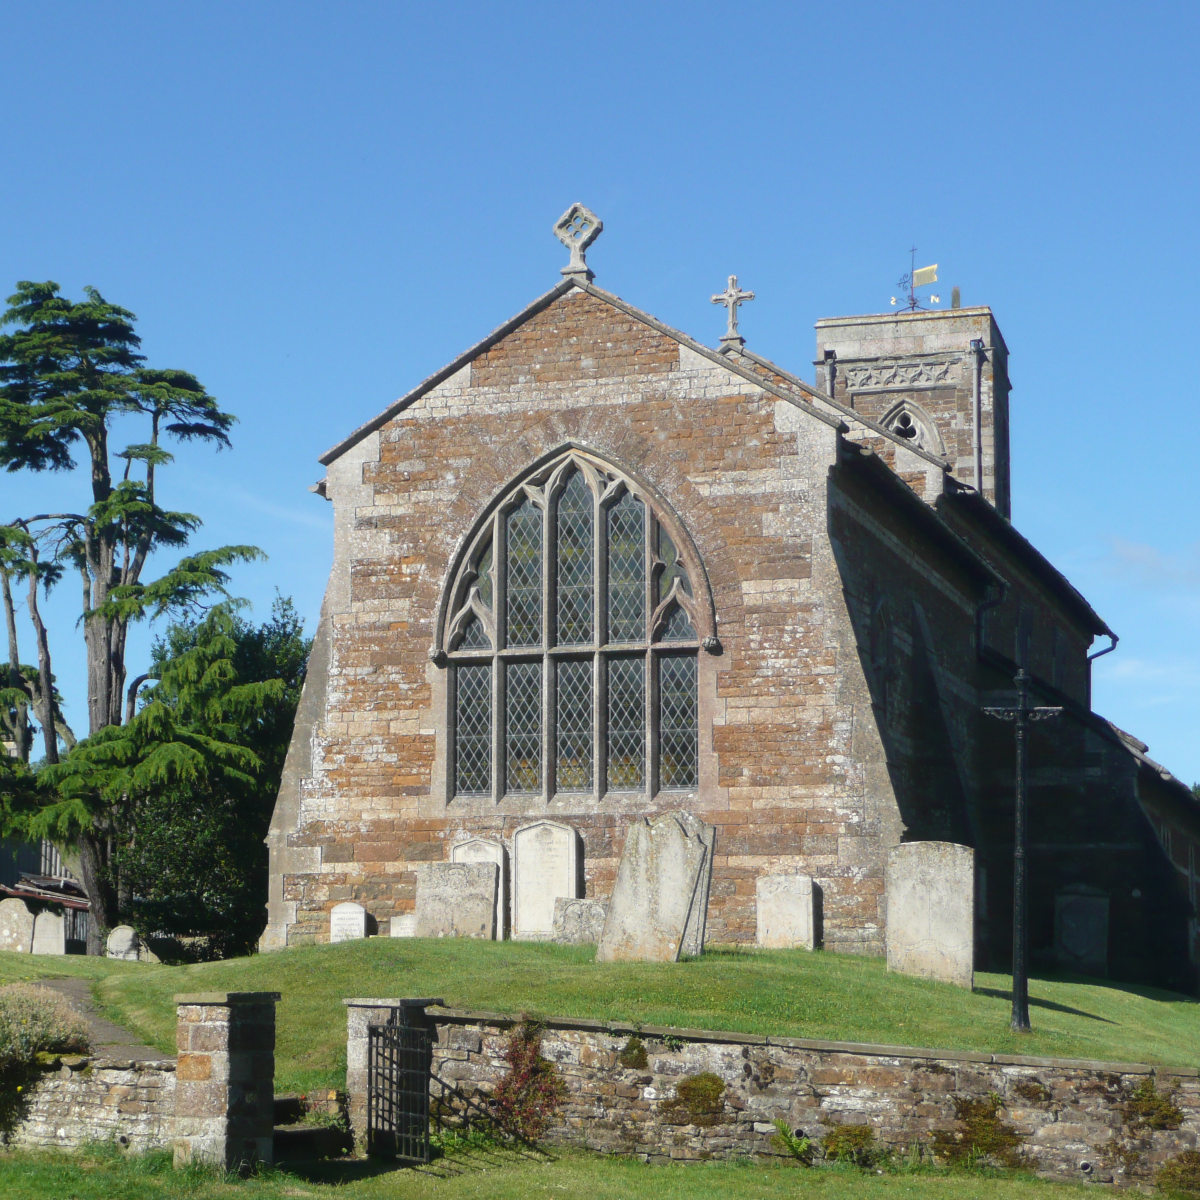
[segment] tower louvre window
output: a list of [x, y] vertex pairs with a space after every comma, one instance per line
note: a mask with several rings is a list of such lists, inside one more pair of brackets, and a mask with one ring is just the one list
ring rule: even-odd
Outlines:
[[450, 673], [449, 798], [562, 793], [592, 795], [697, 788], [699, 779], [697, 688], [701, 621], [688, 568], [648, 495], [608, 466], [572, 450], [512, 488], [484, 520], [450, 587], [445, 642]]

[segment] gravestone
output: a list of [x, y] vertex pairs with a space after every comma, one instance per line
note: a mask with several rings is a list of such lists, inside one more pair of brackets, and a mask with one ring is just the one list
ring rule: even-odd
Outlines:
[[389, 932], [391, 937], [415, 937], [416, 913], [412, 912], [391, 917]]
[[812, 950], [815, 945], [814, 892], [812, 876], [803, 874], [779, 874], [759, 877], [756, 882], [757, 931], [756, 940], [759, 947], [778, 949], [800, 948]]
[[555, 900], [560, 897], [575, 898], [579, 897], [579, 870], [578, 835], [571, 826], [543, 819], [518, 829], [513, 837], [513, 937], [517, 939], [548, 940], [552, 938]]
[[34, 917], [23, 900], [16, 898], [7, 898], [0, 902], [0, 950], [22, 953], [29, 953], [32, 947], [34, 928]]
[[451, 862], [494, 862], [498, 869], [494, 920], [495, 938], [504, 939], [508, 933], [507, 908], [508, 889], [507, 866], [507, 853], [501, 841], [484, 838], [472, 838], [455, 844], [451, 850]]
[[945, 981], [969, 989], [973, 987], [974, 915], [974, 851], [969, 847], [947, 842], [915, 842], [898, 845], [889, 851], [885, 877], [887, 924], [886, 935], [888, 971]]
[[32, 942], [32, 953], [36, 955], [66, 955], [65, 919], [62, 914], [44, 910], [35, 915]]
[[562, 944], [595, 944], [599, 942], [608, 906], [602, 901], [591, 899], [575, 899], [560, 897], [555, 900], [553, 923], [553, 941]]
[[651, 821], [643, 817], [629, 828], [597, 953], [597, 961], [639, 960], [676, 962], [690, 944], [702, 950], [709, 880], [715, 830], [685, 813], [666, 813]]
[[333, 906], [330, 912], [330, 944], [365, 938], [367, 934], [367, 914], [363, 906], [355, 902], [343, 902]]
[[424, 863], [417, 873], [415, 937], [464, 937], [494, 939], [498, 867], [494, 862]]
[[141, 942], [135, 930], [127, 925], [118, 925], [111, 930], [106, 941], [106, 956], [111, 959], [134, 961], [139, 959], [141, 948]]
[[1108, 970], [1109, 894], [1084, 884], [1065, 888], [1057, 893], [1055, 900], [1055, 950], [1058, 964], [1065, 969], [1087, 974], [1105, 976]]

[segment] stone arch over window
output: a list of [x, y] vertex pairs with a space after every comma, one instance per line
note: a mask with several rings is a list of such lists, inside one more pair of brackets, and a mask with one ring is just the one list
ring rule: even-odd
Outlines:
[[934, 421], [922, 407], [911, 399], [904, 399], [896, 404], [886, 413], [881, 422], [882, 426], [921, 449], [941, 457], [945, 457], [945, 448]]
[[716, 651], [715, 614], [705, 571], [681, 521], [649, 487], [589, 451], [571, 446], [532, 467], [491, 503], [456, 554], [440, 607], [432, 658], [447, 670], [447, 798], [629, 794], [695, 790], [699, 785], [698, 666], [701, 650]]

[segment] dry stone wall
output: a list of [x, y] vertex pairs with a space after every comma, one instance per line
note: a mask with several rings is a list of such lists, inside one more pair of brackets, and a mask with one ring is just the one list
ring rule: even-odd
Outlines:
[[[777, 1118], [816, 1142], [839, 1125], [869, 1125], [879, 1146], [897, 1151], [969, 1148], [972, 1136], [1007, 1145], [1000, 1158], [1058, 1178], [1142, 1185], [1173, 1155], [1197, 1148], [1200, 1129], [1200, 1071], [1183, 1069], [839, 1043], [551, 1019], [544, 1026], [542, 1054], [557, 1064], [568, 1093], [548, 1139], [658, 1161], [780, 1154], [772, 1142]], [[483, 1104], [507, 1069], [503, 1056], [512, 1021], [486, 1014], [430, 1012], [438, 1028], [433, 1095], [444, 1115], [462, 1111], [463, 1098]]]

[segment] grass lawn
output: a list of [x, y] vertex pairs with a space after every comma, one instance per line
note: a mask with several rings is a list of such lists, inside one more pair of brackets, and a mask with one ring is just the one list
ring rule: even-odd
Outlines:
[[277, 1087], [282, 1092], [344, 1085], [345, 996], [436, 996], [457, 1007], [803, 1037], [979, 1051], [1189, 1065], [1200, 1063], [1200, 1004], [1188, 997], [1147, 988], [1078, 980], [1031, 981], [1032, 1034], [1017, 1035], [1008, 1030], [1010, 979], [1003, 975], [977, 974], [975, 992], [887, 973], [882, 960], [802, 951], [710, 950], [701, 959], [677, 964], [596, 964], [592, 948], [535, 943], [373, 938], [331, 946], [306, 947], [218, 963], [169, 967], [72, 957], [42, 958], [0, 952], [0, 983], [59, 973], [88, 976], [107, 1015], [169, 1053], [174, 1053], [174, 993], [221, 990], [274, 990], [283, 993], [278, 1010]]
[[924, 1172], [875, 1175], [852, 1168], [800, 1168], [787, 1165], [703, 1164], [652, 1167], [629, 1159], [559, 1152], [543, 1157], [486, 1149], [457, 1154], [423, 1168], [405, 1169], [369, 1161], [327, 1164], [311, 1175], [275, 1170], [244, 1182], [201, 1170], [173, 1171], [165, 1154], [123, 1159], [118, 1152], [99, 1148], [75, 1155], [0, 1152], [0, 1200], [316, 1200], [528, 1200], [533, 1197], [586, 1197], [590, 1200], [707, 1200], [714, 1196], [736, 1200], [1022, 1200], [1074, 1200], [1087, 1190], [1084, 1185], [1051, 1183], [1024, 1176], [975, 1173]]

